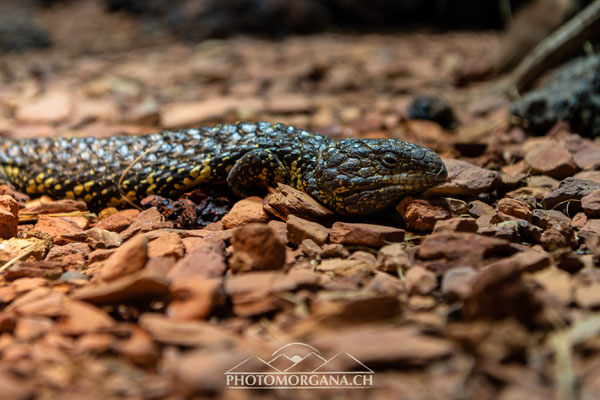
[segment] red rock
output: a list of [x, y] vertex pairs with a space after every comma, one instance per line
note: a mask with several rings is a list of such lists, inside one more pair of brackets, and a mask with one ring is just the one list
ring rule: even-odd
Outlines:
[[598, 170], [593, 170], [591, 171], [582, 171], [574, 175], [573, 178], [583, 180], [587, 180], [600, 184], [600, 171]]
[[66, 242], [61, 237], [62, 235], [82, 233], [84, 229], [82, 229], [74, 223], [63, 218], [57, 217], [50, 217], [43, 215], [41, 215], [34, 227], [34, 231], [45, 233], [53, 238], [54, 243], [58, 244], [62, 244]]
[[71, 112], [72, 106], [72, 100], [70, 94], [66, 91], [59, 89], [53, 89], [28, 103], [18, 108], [16, 112], [16, 116], [19, 120], [27, 122], [57, 123], [66, 119]]
[[126, 242], [120, 247], [107, 259], [99, 270], [95, 273], [95, 278], [108, 281], [133, 273], [143, 268], [148, 259], [148, 239], [143, 235], [139, 235]]
[[17, 320], [14, 332], [15, 339], [16, 338], [23, 341], [32, 341], [48, 333], [54, 327], [54, 322], [50, 318], [42, 317], [29, 316], [27, 317], [22, 317]]
[[17, 201], [13, 197], [6, 195], [0, 195], [0, 238], [4, 239], [8, 239], [17, 235], [18, 230], [19, 212], [19, 207]]
[[580, 232], [589, 232], [593, 234], [600, 234], [600, 219], [589, 219], [580, 230]]
[[77, 290], [73, 293], [72, 298], [100, 305], [110, 305], [144, 303], [154, 300], [163, 301], [168, 298], [169, 292], [169, 286], [166, 280], [154, 276], [149, 272], [144, 271], [138, 273], [129, 275], [109, 282], [97, 285], [89, 285]]
[[308, 194], [284, 184], [278, 183], [276, 188], [269, 188], [269, 193], [265, 198], [263, 202], [264, 210], [273, 215], [283, 220], [287, 220], [289, 215], [295, 215], [311, 221], [320, 222], [325, 222], [333, 220], [336, 214], [323, 206]]
[[27, 213], [48, 214], [64, 213], [77, 212], [82, 212], [87, 210], [87, 206], [85, 202], [68, 199], [62, 199], [64, 200], [48, 201], [40, 202], [36, 204], [28, 203], [26, 208], [22, 211]]
[[405, 275], [405, 282], [410, 293], [414, 293], [424, 295], [428, 294], [437, 287], [437, 278], [435, 274], [429, 271], [424, 268], [419, 266], [415, 266], [407, 271]]
[[541, 244], [543, 248], [547, 251], [552, 251], [557, 249], [566, 247], [570, 247], [570, 246], [565, 237], [560, 231], [554, 228], [550, 228], [543, 232], [541, 239]]
[[518, 247], [503, 239], [493, 238], [471, 233], [436, 233], [427, 237], [420, 246], [417, 253], [419, 258], [425, 261], [429, 269], [431, 269], [439, 273], [443, 273], [448, 270], [457, 267], [471, 267], [478, 269], [503, 257], [512, 255], [520, 249]]
[[262, 101], [251, 98], [242, 99], [236, 96], [224, 97], [218, 97], [212, 96], [209, 100], [186, 103], [178, 103], [168, 104], [160, 110], [160, 122], [162, 127], [169, 128], [175, 128], [197, 124], [201, 122], [223, 120], [225, 115], [240, 108], [263, 109]]
[[78, 335], [86, 333], [92, 333], [97, 332], [103, 329], [111, 328], [115, 325], [115, 321], [104, 311], [96, 307], [81, 301], [70, 300], [63, 303], [63, 314], [56, 326], [57, 330], [64, 334], [71, 335]]
[[531, 169], [531, 174], [538, 174], [547, 175], [558, 179], [562, 179], [572, 175], [577, 171], [577, 167], [571, 154], [566, 149], [547, 146], [538, 146], [530, 150], [525, 157], [525, 162]]
[[370, 224], [337, 222], [332, 225], [330, 236], [331, 243], [338, 243], [352, 245], [361, 245], [373, 247], [381, 247], [390, 242], [401, 242], [404, 238], [405, 233], [402, 229], [386, 226]]
[[208, 279], [197, 276], [173, 285], [171, 289], [171, 302], [169, 305], [167, 313], [174, 319], [202, 319], [207, 318], [219, 300], [220, 281], [216, 279]]
[[109, 216], [100, 220], [96, 225], [97, 228], [103, 229], [114, 232], [120, 233], [131, 225], [136, 219], [140, 213], [138, 209], [126, 209], [128, 210], [123, 210]]
[[318, 245], [321, 246], [326, 242], [329, 235], [329, 230], [320, 224], [300, 218], [294, 215], [289, 215], [286, 223], [287, 233], [287, 238], [289, 242], [295, 245], [299, 245], [303, 240], [310, 239]]
[[382, 247], [378, 252], [377, 259], [379, 264], [377, 269], [393, 273], [397, 273], [399, 269], [402, 270], [408, 270], [413, 264], [404, 244], [394, 243]]
[[566, 209], [571, 216], [582, 210], [580, 200], [585, 196], [590, 194], [597, 189], [600, 189], [600, 184], [590, 181], [572, 178], [567, 178], [560, 182], [559, 186], [547, 195], [543, 200], [543, 205], [545, 209]]
[[459, 267], [448, 270], [444, 275], [442, 279], [441, 288], [442, 293], [450, 298], [458, 298], [463, 299], [470, 291], [476, 275], [476, 271], [471, 267]]
[[287, 232], [287, 227], [285, 222], [276, 220], [272, 220], [267, 223], [267, 225], [271, 228], [272, 228], [278, 238], [283, 244], [287, 244], [288, 243]]
[[529, 206], [525, 203], [514, 199], [506, 198], [501, 198], [498, 203], [498, 211], [508, 215], [528, 221], [531, 221], [532, 216], [532, 212]]
[[[341, 244], [325, 244], [322, 248], [319, 254], [321, 258], [336, 258], [334, 257], [343, 258], [347, 258], [350, 256], [350, 252]], [[375, 262], [372, 263], [375, 264]]]
[[576, 286], [574, 296], [575, 300], [581, 307], [588, 308], [597, 308], [600, 304], [600, 283], [595, 282], [590, 285], [582, 285]]
[[293, 94], [278, 94], [268, 99], [267, 102], [265, 112], [277, 114], [287, 114], [309, 112], [313, 110], [314, 106], [312, 99], [310, 97]]
[[15, 190], [12, 186], [4, 184], [0, 184], [0, 195], [7, 195], [11, 197], [16, 200], [20, 208], [24, 208], [26, 203], [29, 201], [29, 196], [26, 195]]
[[185, 247], [180, 237], [177, 233], [163, 233], [158, 238], [151, 241], [148, 246], [148, 255], [150, 258], [159, 257], [174, 257], [177, 259], [183, 257], [185, 251]]
[[147, 332], [156, 342], [178, 346], [201, 347], [217, 347], [230, 346], [234, 341], [234, 336], [215, 324], [204, 321], [198, 321], [176, 320], [161, 314], [147, 313], [140, 316], [138, 326]]
[[138, 328], [134, 328], [130, 338], [122, 342], [118, 346], [119, 353], [124, 355], [126, 359], [135, 364], [144, 367], [151, 367], [155, 365], [159, 357], [159, 354], [149, 334]]
[[436, 222], [450, 218], [452, 216], [450, 212], [439, 206], [435, 205], [428, 201], [423, 199], [415, 199], [411, 197], [405, 197], [396, 207], [396, 209], [406, 223], [407, 228], [423, 232], [430, 231], [434, 228]]
[[109, 350], [112, 346], [115, 340], [114, 336], [110, 334], [106, 333], [89, 333], [81, 336], [77, 339], [75, 347], [75, 351], [82, 353], [102, 353]]
[[95, 227], [85, 231], [85, 238], [87, 243], [94, 249], [106, 249], [119, 247], [122, 244], [123, 240], [119, 234], [106, 230], [96, 227]]
[[317, 245], [313, 240], [309, 239], [304, 239], [298, 246], [298, 250], [300, 251], [308, 257], [313, 258], [317, 257], [320, 254], [321, 250], [320, 246]]
[[434, 227], [433, 233], [448, 232], [475, 232], [478, 230], [478, 226], [476, 220], [472, 218], [455, 217], [449, 219], [437, 221]]
[[592, 192], [581, 199], [581, 204], [585, 213], [589, 217], [600, 217], [600, 189], [597, 189]]
[[481, 168], [467, 162], [451, 159], [445, 159], [444, 162], [448, 171], [448, 178], [446, 182], [434, 188], [429, 189], [428, 193], [444, 196], [472, 196], [487, 192], [493, 191], [501, 182], [500, 174], [497, 172]]
[[269, 219], [269, 217], [264, 210], [262, 204], [262, 198], [254, 196], [240, 200], [234, 204], [230, 211], [221, 220], [225, 229], [230, 229], [249, 223], [266, 223]]
[[21, 296], [14, 301], [7, 307], [7, 311], [13, 311], [18, 314], [23, 315], [30, 315], [54, 317], [60, 314], [62, 310], [62, 303], [65, 297], [63, 293], [55, 292], [48, 288], [42, 287], [32, 290]]
[[468, 204], [468, 212], [472, 217], [477, 218], [488, 215], [492, 215], [497, 214], [493, 207], [479, 200], [474, 200]]
[[539, 271], [549, 266], [551, 262], [550, 256], [546, 253], [532, 250], [528, 250], [517, 254], [507, 259], [496, 262], [487, 266], [477, 273], [470, 291], [465, 298], [464, 308], [466, 316], [482, 316], [501, 317], [507, 315], [514, 315], [517, 319], [530, 321], [540, 309], [539, 301], [521, 281], [522, 273]]
[[204, 240], [203, 244], [199, 245], [191, 252], [187, 254], [172, 267], [166, 277], [174, 283], [184, 282], [195, 277], [212, 278], [220, 278], [224, 274], [227, 267], [224, 254], [224, 245], [223, 241], [218, 241]]
[[229, 263], [231, 268], [234, 273], [251, 271], [256, 270], [270, 270], [282, 268], [285, 262], [285, 247], [279, 240], [272, 229], [265, 224], [248, 224], [239, 228], [235, 231], [231, 240], [234, 251]]
[[173, 228], [173, 224], [171, 221], [167, 221], [164, 216], [160, 213], [156, 207], [152, 207], [141, 212], [130, 226], [120, 233], [121, 237], [126, 241], [137, 234], [164, 228]]

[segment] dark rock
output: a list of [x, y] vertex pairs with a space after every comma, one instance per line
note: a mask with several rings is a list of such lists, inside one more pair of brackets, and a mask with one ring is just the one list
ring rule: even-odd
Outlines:
[[447, 129], [453, 129], [459, 124], [452, 109], [448, 103], [443, 98], [436, 96], [414, 96], [407, 108], [407, 114], [409, 118], [414, 119], [430, 120], [436, 122], [444, 128]]
[[11, 52], [16, 52], [39, 48], [45, 48], [51, 46], [51, 39], [47, 31], [41, 28], [32, 20], [28, 17], [18, 14], [11, 14], [0, 19], [0, 50]]
[[549, 209], [564, 209], [570, 216], [582, 210], [581, 204], [580, 200], [585, 196], [589, 195], [595, 190], [600, 188], [600, 184], [591, 181], [572, 178], [567, 178], [560, 182], [559, 186], [545, 197], [543, 201], [544, 208]]
[[551, 73], [542, 87], [529, 93], [513, 105], [511, 112], [525, 120], [528, 127], [540, 133], [544, 133], [559, 121], [567, 121], [574, 131], [585, 136], [595, 137], [600, 134], [600, 80], [600, 56], [589, 56], [576, 59], [558, 68]]

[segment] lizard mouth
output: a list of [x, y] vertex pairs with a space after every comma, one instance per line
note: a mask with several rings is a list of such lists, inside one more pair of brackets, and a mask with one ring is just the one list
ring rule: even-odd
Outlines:
[[371, 177], [365, 179], [346, 193], [350, 195], [365, 192], [369, 192], [385, 190], [388, 188], [393, 191], [399, 191], [408, 192], [425, 190], [442, 183], [446, 180], [447, 176], [445, 168], [438, 172], [420, 172], [410, 171], [392, 175]]

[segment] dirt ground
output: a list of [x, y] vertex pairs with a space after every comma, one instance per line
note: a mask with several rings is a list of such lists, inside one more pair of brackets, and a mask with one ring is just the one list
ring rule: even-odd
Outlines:
[[[597, 269], [600, 245], [600, 146], [559, 124], [541, 138], [511, 124], [508, 101], [490, 81], [467, 89], [454, 86], [455, 71], [480, 63], [500, 41], [498, 32], [408, 32], [377, 34], [329, 33], [276, 40], [242, 37], [189, 44], [122, 13], [106, 14], [93, 2], [73, 2], [38, 12], [40, 24], [50, 32], [55, 44], [49, 49], [0, 56], [0, 134], [9, 137], [132, 135], [225, 122], [261, 120], [286, 123], [337, 138], [397, 138], [431, 147], [446, 161], [449, 181], [423, 195], [408, 197], [386, 215], [367, 218], [337, 217], [287, 186], [274, 189], [266, 198], [237, 199], [195, 194], [179, 205], [149, 198], [145, 209], [107, 210], [91, 215], [83, 202], [60, 199], [29, 199], [4, 187], [0, 203], [0, 258], [5, 264], [0, 269], [0, 399], [219, 398], [526, 399], [595, 399], [600, 397], [600, 276]], [[270, 363], [261, 367], [246, 362], [235, 371], [274, 372], [274, 353], [290, 342], [311, 345], [324, 360], [343, 353], [353, 356], [330, 363], [334, 371], [373, 371], [367, 388], [242, 390], [229, 387], [226, 372], [256, 356]], [[446, 129], [436, 122], [408, 118], [407, 108], [415, 94], [441, 96], [451, 104], [460, 125]], [[281, 359], [292, 363], [308, 354], [302, 345]]]

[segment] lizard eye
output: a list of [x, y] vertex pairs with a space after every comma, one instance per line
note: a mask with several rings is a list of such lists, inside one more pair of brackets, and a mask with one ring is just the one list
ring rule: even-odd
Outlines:
[[382, 163], [387, 167], [394, 167], [399, 163], [398, 159], [395, 154], [391, 153], [387, 153], [383, 155], [382, 159]]

